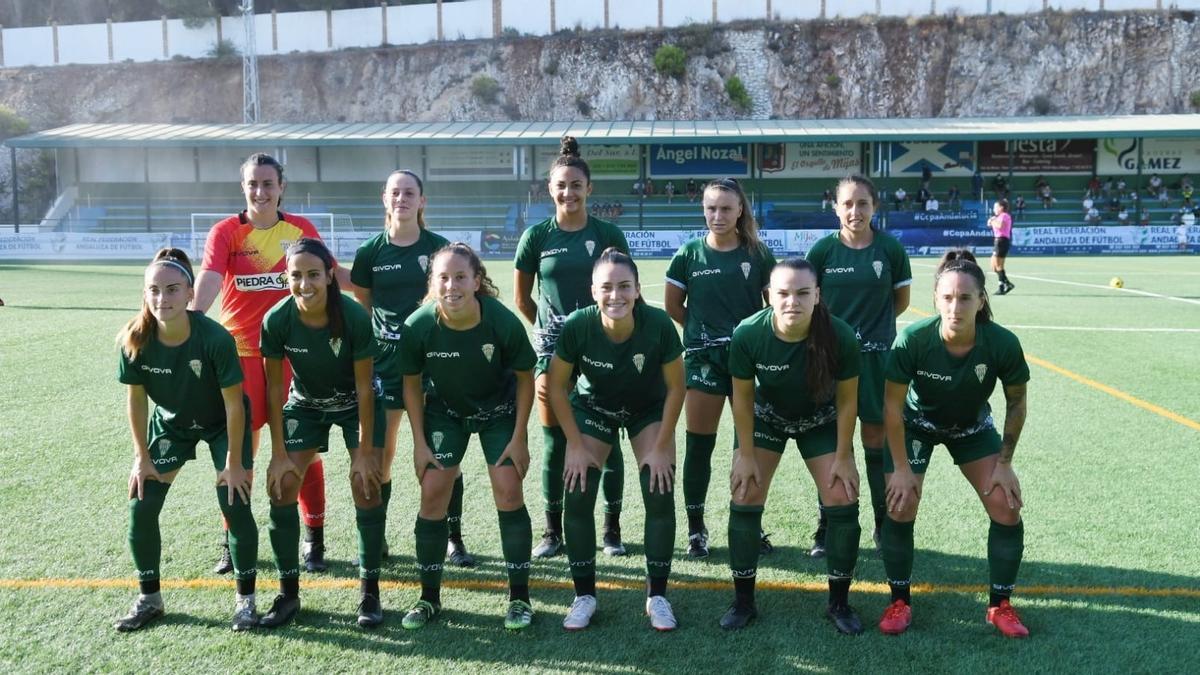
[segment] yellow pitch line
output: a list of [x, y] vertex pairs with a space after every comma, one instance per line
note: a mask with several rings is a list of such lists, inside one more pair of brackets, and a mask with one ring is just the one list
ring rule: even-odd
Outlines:
[[[1030, 362], [1095, 389], [1196, 431], [1200, 431], [1200, 423], [1157, 405], [1143, 400], [1107, 385], [1071, 371], [1040, 358], [1026, 353], [1026, 359]], [[932, 315], [921, 310], [910, 307], [906, 310], [925, 318]]]
[[[1094, 596], [1200, 598], [1200, 588], [1167, 588], [1033, 585], [1019, 587], [1020, 595], [1053, 596]], [[81, 590], [116, 589], [137, 589], [137, 580], [104, 578], [44, 578], [40, 579], [0, 579], [0, 590], [31, 590], [54, 589]], [[825, 582], [764, 581], [757, 582], [757, 588], [768, 591], [824, 593], [828, 589]], [[163, 580], [160, 585], [165, 589], [208, 590], [228, 590], [232, 584], [226, 579], [188, 579], [184, 580]], [[912, 586], [917, 593], [974, 594], [986, 592], [985, 584], [943, 584], [919, 583]], [[499, 591], [507, 589], [507, 582], [500, 580], [446, 580], [443, 587], [474, 591]], [[305, 579], [302, 586], [306, 589], [335, 590], [355, 590], [360, 587], [357, 579]], [[728, 581], [673, 581], [670, 588], [681, 590], [728, 591], [733, 587]], [[599, 581], [596, 586], [609, 591], [639, 591], [645, 589], [642, 580]], [[568, 590], [573, 587], [570, 581], [530, 580], [532, 588], [548, 590]], [[854, 585], [855, 592], [886, 594], [890, 591], [888, 584], [876, 582], [859, 582]], [[418, 581], [385, 581], [379, 582], [382, 588], [390, 590], [415, 590], [421, 588]]]

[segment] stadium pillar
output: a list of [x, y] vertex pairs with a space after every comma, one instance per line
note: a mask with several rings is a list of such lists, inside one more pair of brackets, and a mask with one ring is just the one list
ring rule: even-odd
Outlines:
[[10, 147], [10, 153], [12, 184], [12, 215], [15, 234], [20, 232], [19, 193], [19, 185], [17, 168], [16, 151], [16, 147]]
[[151, 231], [151, 194], [149, 174], [149, 147], [143, 148], [144, 191], [145, 195], [145, 212], [146, 232]]
[[[647, 176], [646, 165], [647, 167], [647, 154], [648, 146], [644, 145], [639, 145], [639, 176], [638, 181], [642, 188], [638, 192], [638, 229], [642, 231], [645, 227], [644, 216], [644, 203], [645, 191], [644, 187], [646, 182]], [[659, 4], [661, 12], [661, 0]]]
[[1141, 192], [1143, 173], [1143, 151], [1144, 139], [1138, 137], [1136, 140], [1138, 153], [1137, 160], [1137, 170], [1134, 188], [1134, 203], [1135, 209], [1134, 214], [1135, 220], [1132, 222], [1137, 222], [1136, 218], [1140, 217], [1141, 207]]
[[443, 24], [443, 0], [437, 0], [436, 4], [437, 12], [437, 37], [438, 41], [442, 41], [444, 39]]

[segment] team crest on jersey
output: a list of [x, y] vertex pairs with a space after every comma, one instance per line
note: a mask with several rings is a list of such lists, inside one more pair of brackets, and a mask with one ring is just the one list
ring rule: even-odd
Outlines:
[[986, 376], [987, 370], [987, 364], [977, 364], [974, 369], [976, 375], [980, 383], [984, 383], [983, 382]]
[[340, 356], [340, 350], [342, 346], [342, 338], [333, 338], [329, 340], [330, 347], [332, 351], [335, 356]]
[[701, 378], [707, 380], [712, 367], [708, 365], [701, 366]]
[[921, 441], [917, 440], [913, 440], [911, 444], [913, 452], [913, 457], [917, 458], [922, 449], [922, 445]]
[[489, 343], [482, 345], [482, 350], [484, 355], [488, 362], [491, 362], [494, 354], [494, 344]]
[[290, 437], [294, 435], [299, 425], [299, 420], [295, 419], [289, 419], [286, 423], [286, 427], [287, 435]]
[[436, 431], [431, 433], [431, 439], [433, 443], [435, 451], [440, 450], [440, 447], [444, 439], [444, 433], [440, 431]]
[[160, 440], [157, 448], [160, 459], [161, 458], [165, 457], [171, 448], [172, 442], [167, 439]]
[[872, 263], [873, 270], [876, 274], [877, 278], [881, 278], [882, 273], [883, 269], [883, 265], [882, 261], [877, 260]]
[[189, 365], [192, 371], [198, 379], [200, 378], [202, 373], [202, 362], [198, 359], [194, 359], [189, 361]]
[[748, 280], [751, 269], [751, 263], [747, 262], [743, 262], [740, 264], [740, 268], [743, 274], [744, 278]]
[[288, 240], [281, 240], [279, 243], [283, 252], [286, 254], [287, 250], [296, 242]]
[[636, 369], [640, 374], [643, 369], [645, 361], [645, 355], [640, 353], [633, 355], [633, 362]]
[[418, 256], [418, 263], [420, 267], [423, 272], [427, 271], [428, 261], [428, 256], [424, 255]]
[[584, 244], [589, 256], [593, 255], [595, 247], [595, 242], [592, 240], [587, 240]]

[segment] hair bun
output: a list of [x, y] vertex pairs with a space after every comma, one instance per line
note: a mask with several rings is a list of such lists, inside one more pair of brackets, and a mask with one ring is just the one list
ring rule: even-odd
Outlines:
[[579, 157], [580, 155], [578, 142], [574, 136], [562, 136], [560, 147], [560, 155], [568, 157]]

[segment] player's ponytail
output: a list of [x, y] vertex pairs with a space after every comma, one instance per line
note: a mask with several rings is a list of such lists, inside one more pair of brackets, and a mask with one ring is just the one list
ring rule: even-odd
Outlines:
[[327, 288], [326, 311], [331, 339], [341, 339], [345, 334], [345, 328], [344, 309], [342, 305], [342, 297], [339, 284], [333, 272], [336, 262], [332, 254], [326, 246], [320, 239], [305, 237], [298, 240], [288, 248], [285, 256], [287, 260], [299, 254], [308, 253], [320, 259], [329, 278], [330, 282]]
[[[130, 361], [136, 360], [143, 349], [157, 334], [157, 321], [153, 315], [143, 293], [141, 309], [137, 315], [126, 323], [117, 336], [117, 344]], [[177, 270], [184, 276], [190, 289], [194, 284], [194, 272], [188, 256], [183, 250], [176, 248], [162, 248], [155, 255], [149, 266], [166, 266]]]

